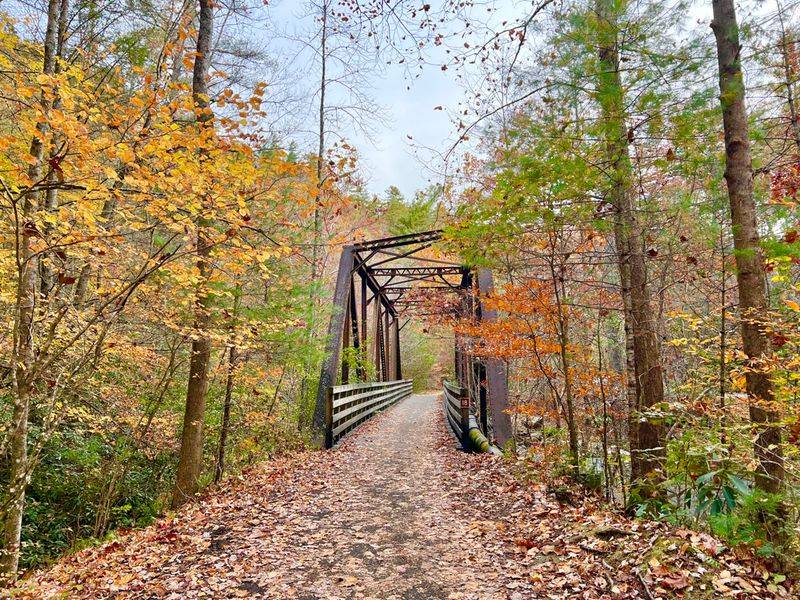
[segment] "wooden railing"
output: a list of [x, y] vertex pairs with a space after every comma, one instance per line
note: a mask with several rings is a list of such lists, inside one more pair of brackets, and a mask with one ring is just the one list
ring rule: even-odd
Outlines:
[[[445, 415], [452, 430], [458, 439], [463, 441], [464, 437], [464, 431], [468, 430], [469, 424], [468, 420], [469, 414], [469, 400], [464, 390], [458, 386], [449, 382], [443, 381], [444, 397], [444, 403]], [[462, 398], [464, 401], [462, 407]]]
[[475, 417], [471, 412], [468, 391], [455, 384], [445, 381], [443, 383], [445, 416], [454, 434], [465, 450], [471, 450], [479, 452], [491, 452], [493, 448], [479, 426]]
[[398, 381], [351, 384], [328, 388], [328, 393], [326, 413], [326, 435], [325, 444], [326, 448], [330, 448], [344, 435], [371, 417], [377, 412], [411, 395], [413, 384], [412, 380], [400, 380]]

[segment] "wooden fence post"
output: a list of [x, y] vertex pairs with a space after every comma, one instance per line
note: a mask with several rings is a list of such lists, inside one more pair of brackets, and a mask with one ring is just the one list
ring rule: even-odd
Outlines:
[[327, 393], [325, 412], [325, 448], [328, 449], [332, 448], [333, 444], [333, 388], [328, 386]]

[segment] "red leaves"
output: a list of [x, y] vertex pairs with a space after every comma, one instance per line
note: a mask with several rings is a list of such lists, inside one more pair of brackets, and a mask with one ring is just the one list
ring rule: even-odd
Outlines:
[[35, 222], [31, 221], [26, 221], [23, 225], [23, 235], [36, 238], [41, 238], [41, 234]]
[[797, 201], [798, 189], [800, 186], [800, 164], [797, 160], [793, 163], [782, 167], [772, 173], [771, 184], [771, 201], [778, 204], [794, 203]]
[[665, 586], [666, 588], [677, 591], [681, 591], [691, 586], [689, 579], [684, 573], [678, 573], [680, 574], [670, 575], [665, 577], [661, 580], [661, 584]]
[[789, 338], [783, 334], [779, 332], [773, 332], [772, 337], [772, 343], [773, 347], [778, 348], [782, 347], [789, 342]]

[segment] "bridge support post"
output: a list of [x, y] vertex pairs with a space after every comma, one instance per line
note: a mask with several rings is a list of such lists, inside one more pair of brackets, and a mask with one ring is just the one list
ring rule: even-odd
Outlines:
[[326, 342], [325, 355], [322, 364], [312, 424], [314, 443], [318, 446], [325, 445], [326, 425], [326, 407], [328, 395], [328, 389], [336, 385], [336, 379], [338, 374], [345, 326], [345, 317], [348, 311], [348, 297], [351, 287], [350, 283], [351, 275], [354, 265], [354, 251], [353, 246], [345, 246], [341, 254], [333, 300], [334, 309], [329, 324]]
[[[487, 398], [491, 415], [494, 442], [503, 449], [512, 438], [512, 426], [509, 412], [507, 370], [506, 362], [498, 358], [486, 358], [485, 374]], [[493, 279], [491, 271], [481, 267], [478, 271], [478, 314], [481, 321], [492, 322], [497, 320], [497, 310], [486, 310], [482, 305], [480, 298], [489, 294], [493, 291]]]
[[478, 389], [479, 391], [478, 407], [479, 421], [479, 426], [484, 434], [488, 434], [488, 417], [487, 412], [488, 408], [487, 401], [487, 393], [486, 368], [484, 364], [480, 363], [476, 367], [476, 373], [479, 383]]
[[401, 359], [400, 336], [400, 329], [399, 316], [395, 319], [394, 326], [394, 337], [395, 359], [395, 376], [396, 380], [402, 380], [402, 364]]

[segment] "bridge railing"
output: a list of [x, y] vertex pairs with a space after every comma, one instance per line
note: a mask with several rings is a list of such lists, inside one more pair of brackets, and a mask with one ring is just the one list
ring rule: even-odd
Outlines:
[[479, 452], [491, 452], [493, 448], [479, 426], [475, 415], [471, 413], [469, 395], [468, 390], [448, 381], [443, 381], [444, 408], [445, 416], [453, 432], [465, 450], [471, 450]]
[[337, 386], [328, 388], [328, 396], [326, 406], [326, 435], [325, 444], [326, 448], [330, 448], [344, 435], [371, 417], [377, 412], [411, 395], [413, 386], [413, 380], [398, 380], [398, 381], [350, 384]]

